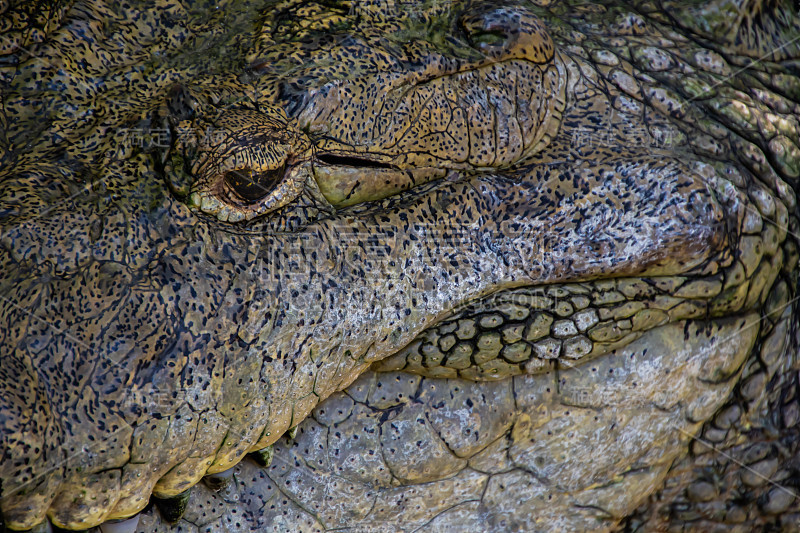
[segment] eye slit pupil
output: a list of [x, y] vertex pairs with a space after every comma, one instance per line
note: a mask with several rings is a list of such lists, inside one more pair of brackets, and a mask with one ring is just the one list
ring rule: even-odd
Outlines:
[[255, 172], [251, 169], [247, 168], [231, 170], [225, 174], [225, 182], [242, 200], [252, 203], [259, 201], [270, 193], [280, 181], [284, 174], [285, 166], [261, 172]]

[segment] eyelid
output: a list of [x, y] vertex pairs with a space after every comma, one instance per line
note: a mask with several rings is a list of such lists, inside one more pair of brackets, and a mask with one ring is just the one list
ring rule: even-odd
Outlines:
[[225, 178], [224, 174], [216, 174], [209, 185], [194, 190], [189, 196], [189, 204], [208, 214], [215, 216], [220, 220], [227, 222], [238, 222], [244, 220], [251, 220], [259, 216], [281, 208], [297, 198], [303, 192], [307, 180], [311, 175], [310, 166], [306, 164], [287, 167], [282, 178], [271, 191], [260, 200], [251, 204], [234, 205], [222, 192], [222, 185]]
[[[194, 175], [205, 178], [215, 175], [223, 175], [228, 172], [239, 169], [250, 169], [254, 172], [265, 172], [279, 168], [288, 163], [290, 146], [286, 145], [275, 145], [272, 150], [274, 154], [268, 154], [261, 145], [233, 145], [229, 146], [218, 146], [211, 150], [206, 150], [204, 155], [197, 160], [192, 171]], [[230, 151], [223, 156], [217, 155], [222, 151]]]
[[[185, 154], [191, 154], [188, 171], [194, 177], [188, 193], [188, 205], [226, 222], [237, 222], [252, 219], [280, 208], [295, 200], [302, 193], [311, 174], [310, 168], [296, 156], [308, 150], [308, 140], [299, 132], [277, 122], [273, 124], [260, 113], [237, 110], [226, 115], [220, 114], [213, 120], [198, 119], [180, 122], [177, 127], [195, 132], [179, 143]], [[250, 201], [237, 194], [225, 182], [227, 173], [239, 169], [247, 169], [257, 174], [273, 172], [285, 168], [282, 176], [262, 199]], [[252, 120], [241, 120], [248, 115], [252, 116]]]
[[232, 193], [245, 202], [250, 205], [257, 203], [270, 194], [285, 176], [287, 166], [283, 165], [281, 167], [264, 171], [258, 172], [248, 168], [231, 170], [225, 173], [223, 177], [225, 187], [232, 189]]

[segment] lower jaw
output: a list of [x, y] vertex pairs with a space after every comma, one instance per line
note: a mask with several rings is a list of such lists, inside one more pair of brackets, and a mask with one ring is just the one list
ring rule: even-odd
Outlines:
[[[544, 526], [570, 530], [604, 530], [634, 510], [648, 495], [659, 488], [673, 461], [682, 455], [702, 423], [726, 402], [759, 333], [757, 313], [737, 317], [699, 321], [682, 321], [651, 330], [629, 345], [575, 367], [556, 363], [552, 371], [491, 382], [428, 378], [400, 372], [367, 372], [347, 389], [328, 398], [300, 426], [296, 439], [276, 442], [274, 462], [265, 470], [247, 458], [235, 467], [232, 482], [218, 494], [201, 483], [194, 488], [184, 519], [197, 526], [236, 517], [253, 525], [283, 524], [288, 528], [322, 526], [326, 528], [357, 527], [373, 530], [427, 527], [497, 530], [529, 530]], [[154, 529], [161, 519], [153, 508], [142, 515], [139, 528]]]

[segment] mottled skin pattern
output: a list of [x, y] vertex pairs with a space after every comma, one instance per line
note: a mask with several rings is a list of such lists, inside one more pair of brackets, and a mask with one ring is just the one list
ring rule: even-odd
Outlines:
[[2, 106], [0, 136], [0, 499], [3, 526], [11, 530], [86, 529], [133, 517], [121, 531], [474, 530], [521, 531], [797, 531], [800, 527], [800, 398], [798, 394], [798, 212], [800, 85], [797, 11], [782, 1], [540, 3], [500, 7], [487, 2], [237, 3], [158, 1], [0, 3]]

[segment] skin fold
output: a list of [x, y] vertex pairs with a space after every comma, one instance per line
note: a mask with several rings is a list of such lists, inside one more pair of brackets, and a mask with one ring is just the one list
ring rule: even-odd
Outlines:
[[136, 531], [793, 531], [800, 528], [798, 404], [798, 213], [800, 89], [800, 18], [789, 2], [579, 2], [217, 2], [141, 1], [0, 4], [0, 529]]

